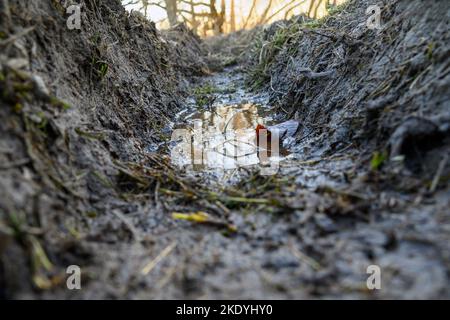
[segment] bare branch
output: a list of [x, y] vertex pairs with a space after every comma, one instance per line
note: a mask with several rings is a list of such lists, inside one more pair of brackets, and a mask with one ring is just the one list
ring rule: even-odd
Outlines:
[[253, 0], [253, 2], [248, 16], [244, 24], [242, 29], [245, 29], [247, 26], [251, 18], [256, 7], [257, 0]]

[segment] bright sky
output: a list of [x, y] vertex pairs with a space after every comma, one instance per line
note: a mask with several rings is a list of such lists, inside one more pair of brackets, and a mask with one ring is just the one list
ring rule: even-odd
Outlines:
[[[235, 0], [237, 25], [242, 21], [242, 18], [246, 18], [250, 10], [252, 4], [252, 0]], [[159, 22], [167, 17], [164, 9], [155, 6], [151, 6], [149, 10], [148, 15], [149, 19], [155, 22]], [[256, 10], [258, 13], [262, 13], [266, 7], [270, 0], [258, 0]], [[296, 14], [307, 11], [310, 4], [310, 0], [306, 0], [304, 4], [300, 5], [294, 12]], [[273, 12], [282, 7], [286, 2], [286, 0], [273, 0], [274, 2], [272, 12]], [[229, 11], [231, 6], [231, 0], [226, 0], [227, 10], [227, 15], [229, 15]], [[140, 5], [127, 6], [128, 11], [132, 9], [137, 10], [140, 8]], [[216, 0], [216, 5], [218, 10], [220, 10], [220, 0]], [[277, 18], [284, 18], [284, 13], [281, 13]], [[325, 12], [319, 12], [320, 17]], [[303, 2], [303, 0], [298, 0], [298, 2]], [[338, 0], [338, 2], [343, 2], [343, 0]]]

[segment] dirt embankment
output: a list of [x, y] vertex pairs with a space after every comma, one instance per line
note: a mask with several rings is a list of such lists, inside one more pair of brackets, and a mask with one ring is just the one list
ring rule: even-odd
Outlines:
[[[431, 149], [449, 143], [444, 141], [449, 132], [450, 118], [449, 110], [450, 90], [448, 58], [450, 52], [448, 15], [450, 7], [446, 1], [435, 1], [425, 4], [421, 1], [400, 1], [386, 0], [378, 3], [381, 13], [381, 25], [377, 30], [366, 27], [369, 16], [365, 10], [374, 3], [370, 1], [352, 1], [332, 9], [329, 16], [317, 21], [308, 20], [301, 16], [290, 21], [275, 23], [260, 34], [253, 49], [254, 53], [249, 62], [249, 82], [256, 88], [263, 88], [271, 92], [271, 102], [280, 107], [286, 117], [299, 119], [303, 126], [298, 137], [310, 136], [310, 141], [317, 140], [315, 145], [310, 144], [305, 152], [317, 151], [324, 155], [329, 155], [346, 146], [351, 141], [355, 147], [362, 147], [369, 153], [376, 151], [389, 153], [391, 157], [401, 155], [407, 149], [406, 165], [413, 171], [423, 173], [419, 158]], [[434, 145], [422, 141], [437, 141]]]
[[[0, 134], [0, 191], [0, 297], [19, 297], [63, 284], [65, 266], [88, 261], [97, 249], [82, 249], [77, 240], [87, 230], [111, 228], [113, 237], [129, 237], [128, 231], [121, 229], [122, 222], [111, 222], [115, 208], [127, 207], [127, 201], [116, 194], [114, 185], [128, 190], [120, 175], [127, 168], [121, 163], [145, 161], [146, 151], [165, 139], [162, 128], [181, 106], [181, 100], [186, 88], [182, 80], [194, 72], [198, 75], [206, 72], [197, 39], [181, 26], [167, 38], [184, 40], [176, 43], [161, 36], [154, 25], [138, 14], [125, 12], [119, 1], [64, 1], [24, 1], [2, 1], [0, 27], [0, 111], [1, 115]], [[65, 24], [69, 16], [65, 7], [75, 3], [82, 3], [81, 30], [70, 30]]]
[[[450, 248], [448, 244], [448, 220], [450, 160], [449, 156], [450, 142], [450, 28], [449, 24], [450, 4], [446, 1], [431, 1], [387, 0], [377, 2], [381, 9], [381, 25], [379, 29], [370, 30], [366, 24], [368, 17], [366, 10], [373, 1], [352, 1], [333, 9], [329, 17], [316, 21], [306, 20], [302, 17], [272, 25], [259, 34], [248, 62], [248, 83], [257, 89], [271, 92], [271, 103], [279, 108], [282, 119], [295, 118], [301, 122], [297, 150], [304, 160], [331, 159], [337, 156], [353, 158], [354, 166], [350, 171], [343, 170], [345, 190], [358, 192], [373, 199], [369, 202], [352, 200], [343, 204], [337, 195], [335, 205], [326, 210], [335, 223], [340, 221], [339, 232], [333, 236], [318, 237], [325, 243], [327, 238], [345, 242], [339, 254], [323, 259], [332, 263], [341, 290], [352, 283], [351, 273], [370, 261], [383, 266], [386, 287], [379, 295], [385, 297], [448, 297], [448, 291], [440, 283], [448, 283]], [[357, 223], [349, 229], [342, 224], [348, 213], [368, 218], [371, 222], [364, 224]], [[344, 235], [349, 231], [357, 241], [353, 243]], [[387, 237], [382, 245], [375, 243], [378, 236]], [[319, 188], [316, 192], [326, 198], [328, 194]], [[325, 292], [333, 291], [334, 284], [326, 288]], [[395, 220], [405, 221], [400, 226]], [[327, 248], [315, 250], [324, 253]]]

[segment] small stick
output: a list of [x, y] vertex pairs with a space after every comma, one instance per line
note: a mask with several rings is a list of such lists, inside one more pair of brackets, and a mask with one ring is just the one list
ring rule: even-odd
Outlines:
[[295, 247], [293, 243], [292, 242], [289, 246], [290, 249], [293, 255], [301, 261], [303, 261], [313, 268], [313, 269], [317, 271], [323, 268], [322, 267], [315, 259], [314, 259], [308, 256]]
[[7, 39], [0, 41], [0, 47], [6, 46], [7, 45], [26, 35], [35, 29], [34, 25], [33, 27], [28, 28], [14, 35], [13, 35]]
[[0, 165], [0, 170], [6, 170], [23, 166], [28, 164], [32, 161], [30, 159], [26, 158], [16, 161], [16, 162], [3, 165]]
[[449, 156], [447, 153], [441, 161], [439, 165], [438, 169], [433, 180], [429, 191], [432, 193], [434, 193], [439, 183], [440, 178], [447, 162], [449, 157]]
[[142, 269], [141, 274], [145, 276], [149, 274], [156, 266], [161, 261], [170, 254], [177, 245], [177, 241], [174, 241], [163, 250], [156, 258], [151, 261]]
[[141, 240], [140, 234], [139, 233], [132, 223], [131, 223], [127, 217], [126, 217], [120, 212], [114, 209], [113, 214], [116, 216], [122, 221], [131, 232], [133, 235], [134, 240], [138, 242]]

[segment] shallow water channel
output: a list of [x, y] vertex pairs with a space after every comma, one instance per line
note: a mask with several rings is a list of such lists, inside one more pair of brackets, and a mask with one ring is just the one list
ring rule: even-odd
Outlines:
[[193, 112], [185, 117], [182, 125], [176, 125], [172, 136], [173, 146], [171, 150], [171, 157], [173, 164], [195, 170], [209, 171], [220, 170], [229, 170], [260, 165], [266, 167], [274, 167], [289, 153], [282, 145], [279, 134], [274, 130], [258, 129], [258, 126], [270, 126], [271, 120], [267, 113], [267, 109], [260, 105], [249, 103], [237, 105], [222, 105], [212, 106], [207, 110]]

